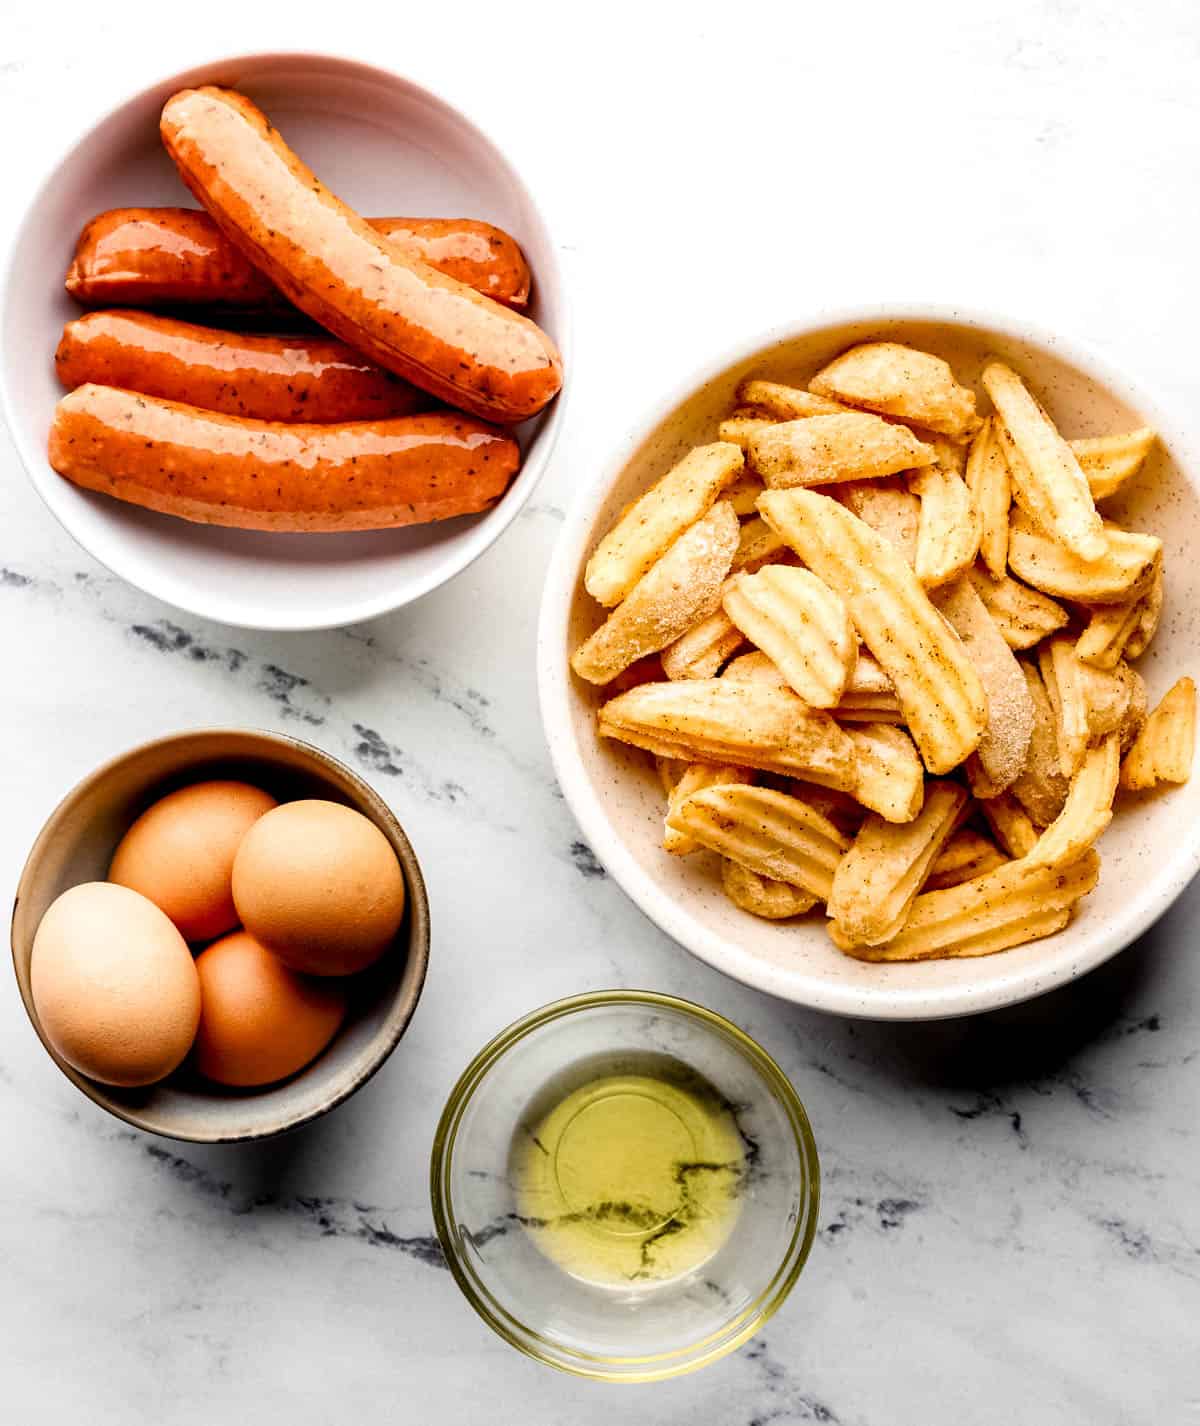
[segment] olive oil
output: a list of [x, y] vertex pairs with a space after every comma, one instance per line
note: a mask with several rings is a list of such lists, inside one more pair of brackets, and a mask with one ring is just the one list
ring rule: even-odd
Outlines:
[[569, 1081], [550, 1086], [524, 1116], [513, 1143], [509, 1166], [518, 1218], [541, 1252], [574, 1278], [603, 1286], [655, 1285], [677, 1280], [709, 1261], [727, 1239], [739, 1214], [747, 1169], [746, 1151], [734, 1110], [708, 1081], [668, 1055], [643, 1055], [577, 1066]]

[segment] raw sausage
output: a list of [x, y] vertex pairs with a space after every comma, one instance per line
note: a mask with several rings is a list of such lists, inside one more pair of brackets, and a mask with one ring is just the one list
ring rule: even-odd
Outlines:
[[252, 102], [233, 91], [206, 87], [178, 92], [165, 104], [160, 125], [163, 141], [188, 186], [226, 234], [300, 309], [373, 360], [448, 402], [485, 419], [514, 424], [539, 413], [561, 387], [561, 360], [552, 340], [531, 321], [398, 250], [331, 193], [294, 154]]
[[435, 412], [383, 421], [324, 425], [290, 425], [248, 420], [91, 383], [80, 387], [59, 401], [49, 439], [49, 460], [54, 469], [78, 486], [199, 523], [272, 531], [353, 531], [417, 524], [485, 510], [500, 497], [520, 463], [519, 447], [510, 435], [457, 412]]
[[335, 338], [316, 336], [277, 337], [240, 335], [141, 312], [116, 310], [92, 312], [66, 325], [55, 356], [59, 379], [69, 389], [90, 382], [131, 390], [237, 416], [271, 421], [321, 423], [366, 420], [413, 414], [433, 404], [424, 392], [374, 365]]
[[[204, 304], [261, 309], [286, 305], [282, 294], [227, 240], [206, 212], [184, 207], [113, 209], [95, 216], [81, 232], [65, 282], [68, 293], [86, 306], [181, 304]], [[504, 231], [488, 223], [467, 219], [385, 217], [367, 220], [370, 226], [404, 251], [498, 301], [521, 310], [528, 304], [530, 271], [518, 243]]]

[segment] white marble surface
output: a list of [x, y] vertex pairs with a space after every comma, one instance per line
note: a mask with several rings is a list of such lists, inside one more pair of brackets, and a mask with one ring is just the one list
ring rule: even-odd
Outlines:
[[[423, 858], [434, 908], [432, 972], [414, 1025], [385, 1070], [357, 1097], [313, 1129], [263, 1148], [192, 1150], [126, 1131], [78, 1095], [41, 1053], [11, 983], [0, 997], [0, 1419], [25, 1423], [398, 1422], [667, 1423], [1083, 1423], [1200, 1422], [1200, 984], [1195, 887], [1142, 943], [1084, 982], [1039, 1003], [978, 1020], [920, 1027], [844, 1023], [766, 1000], [695, 964], [642, 919], [580, 846], [543, 751], [533, 684], [533, 632], [541, 575], [566, 502], [588, 481], [618, 432], [695, 357], [819, 301], [941, 298], [1031, 313], [1099, 343], [1179, 402], [1196, 402], [1200, 11], [1186, 1], [1023, 0], [987, 7], [949, 0], [847, 6], [650, 4], [387, 7], [373, 3], [101, 7], [64, 2], [7, 15], [0, 29], [0, 129], [5, 135], [4, 223], [14, 221], [39, 171], [81, 124], [129, 88], [217, 53], [286, 46], [341, 49], [405, 71], [466, 101], [513, 150], [555, 221], [577, 312], [572, 413], [552, 474], [502, 544], [447, 590], [369, 627], [314, 636], [261, 636], [197, 623], [122, 587], [71, 544], [34, 497], [7, 444], [0, 446], [0, 724], [5, 746], [0, 891], [10, 893], [28, 844], [56, 798], [97, 762], [135, 741], [189, 724], [240, 723], [297, 731], [362, 769], [400, 812]], [[472, 1050], [512, 1017], [558, 995], [615, 984], [676, 990], [727, 1012], [777, 1054], [809, 1105], [826, 1182], [819, 1240], [793, 1298], [754, 1345], [697, 1377], [639, 1390], [577, 1383], [516, 1356], [475, 1319], [437, 1259], [426, 1192], [427, 1151], [439, 1106]]]

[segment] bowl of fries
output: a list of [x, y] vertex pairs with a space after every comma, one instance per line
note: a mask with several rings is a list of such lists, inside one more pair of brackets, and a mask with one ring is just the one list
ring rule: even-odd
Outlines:
[[1200, 442], [1128, 377], [1081, 344], [1026, 323], [954, 309], [844, 311], [772, 331], [709, 364], [651, 413], [569, 515], [547, 579], [539, 631], [539, 687], [549, 747], [566, 798], [595, 854], [642, 910], [681, 945], [738, 980], [797, 1003], [845, 1015], [885, 1019], [942, 1018], [1014, 1004], [1073, 979], [1120, 951], [1157, 919], [1200, 868], [1200, 778], [1193, 782], [1196, 665], [1200, 663], [1200, 565], [1189, 552], [1200, 531]]

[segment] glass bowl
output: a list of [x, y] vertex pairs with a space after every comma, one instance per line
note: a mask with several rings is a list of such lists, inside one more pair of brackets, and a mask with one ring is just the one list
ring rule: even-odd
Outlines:
[[451, 1093], [434, 1138], [430, 1188], [437, 1231], [452, 1273], [473, 1308], [504, 1340], [537, 1360], [578, 1375], [613, 1381], [646, 1382], [690, 1372], [737, 1348], [765, 1323], [786, 1298], [805, 1262], [814, 1236], [819, 1204], [819, 1162], [803, 1105], [781, 1069], [753, 1040], [719, 1014], [671, 996], [641, 991], [606, 991], [561, 1000], [537, 1010], [500, 1033], [473, 1060]]

